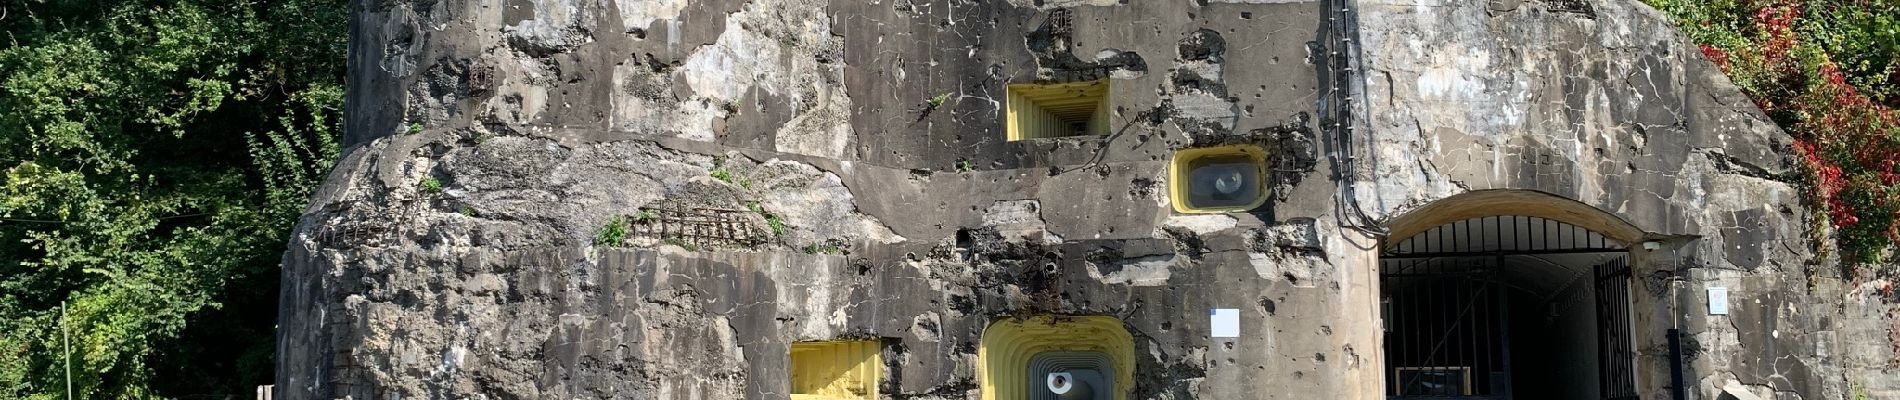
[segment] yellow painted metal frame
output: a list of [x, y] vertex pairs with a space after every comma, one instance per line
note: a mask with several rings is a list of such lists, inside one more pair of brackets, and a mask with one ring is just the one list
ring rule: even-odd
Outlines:
[[1068, 136], [1072, 136], [1067, 128], [1067, 122], [1086, 118], [1087, 123], [1086, 132], [1092, 135], [1106, 135], [1110, 132], [1108, 95], [1110, 86], [1108, 78], [1093, 81], [1046, 84], [1012, 84], [1007, 86], [1005, 128], [1008, 141]]
[[883, 365], [881, 359], [882, 345], [877, 341], [827, 341], [791, 343], [789, 369], [791, 388], [791, 400], [873, 400], [879, 398], [878, 389]]
[[1097, 351], [1108, 355], [1114, 367], [1114, 400], [1125, 400], [1133, 388], [1135, 367], [1133, 338], [1118, 318], [1106, 316], [1036, 316], [995, 322], [985, 330], [978, 348], [978, 371], [982, 400], [1026, 400], [1029, 386], [1043, 381], [1027, 376], [1029, 360], [1037, 353], [1052, 351]]
[[[1175, 153], [1170, 166], [1170, 195], [1174, 210], [1181, 213], [1220, 213], [1252, 210], [1264, 204], [1268, 196], [1265, 179], [1268, 175], [1265, 151], [1261, 147], [1248, 144], [1231, 145], [1180, 150]], [[1191, 208], [1186, 204], [1187, 166], [1194, 160], [1207, 157], [1241, 155], [1251, 159], [1257, 168], [1257, 177], [1262, 181], [1257, 183], [1261, 189], [1261, 194], [1255, 201], [1243, 206], [1208, 208]]]

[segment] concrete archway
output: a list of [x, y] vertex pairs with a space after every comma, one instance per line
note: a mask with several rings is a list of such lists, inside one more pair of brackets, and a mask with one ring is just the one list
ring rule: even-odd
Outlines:
[[1632, 345], [1629, 251], [1649, 235], [1620, 217], [1573, 200], [1540, 192], [1520, 190], [1489, 190], [1471, 192], [1435, 201], [1396, 218], [1388, 225], [1391, 234], [1381, 245], [1379, 266], [1383, 362], [1387, 398], [1548, 399], [1596, 400], [1633, 398], [1636, 388]]
[[1575, 200], [1540, 191], [1511, 189], [1493, 189], [1472, 191], [1436, 200], [1395, 217], [1385, 224], [1389, 232], [1388, 238], [1406, 238], [1425, 230], [1451, 222], [1480, 217], [1504, 215], [1518, 215], [1545, 218], [1580, 226], [1626, 243], [1638, 243], [1648, 235], [1643, 230], [1619, 216]]

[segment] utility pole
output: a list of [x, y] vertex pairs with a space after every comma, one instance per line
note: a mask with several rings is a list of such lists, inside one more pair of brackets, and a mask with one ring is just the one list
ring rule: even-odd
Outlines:
[[60, 308], [61, 313], [60, 318], [60, 322], [63, 340], [65, 372], [66, 394], [67, 400], [72, 400], [71, 362], [70, 353], [70, 335], [67, 324], [66, 302], [62, 301]]

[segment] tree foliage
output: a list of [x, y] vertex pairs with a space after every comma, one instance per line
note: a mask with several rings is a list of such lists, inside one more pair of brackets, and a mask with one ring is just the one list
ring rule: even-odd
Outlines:
[[64, 398], [66, 394], [62, 326], [70, 333], [73, 398], [199, 397], [249, 394], [251, 386], [271, 382], [278, 261], [289, 231], [307, 198], [338, 152], [334, 141], [341, 127], [347, 4], [342, 0], [13, 0], [0, 3], [0, 118], [0, 327], [0, 398]]
[[1821, 212], [1819, 228], [1831, 228], [1838, 246], [1852, 263], [1879, 263], [1900, 239], [1900, 119], [1893, 110], [1900, 107], [1900, 0], [1645, 0], [1675, 18], [1678, 26], [1702, 47], [1703, 53], [1720, 65], [1737, 85], [1796, 139], [1795, 148], [1808, 175], [1809, 196]]

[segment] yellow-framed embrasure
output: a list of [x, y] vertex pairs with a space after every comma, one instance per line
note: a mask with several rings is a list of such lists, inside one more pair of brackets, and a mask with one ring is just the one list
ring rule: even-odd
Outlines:
[[873, 340], [858, 341], [832, 341], [791, 343], [789, 352], [790, 398], [794, 400], [873, 400], [879, 398], [878, 390], [883, 366], [881, 359], [882, 347], [880, 342]]
[[[1106, 135], [1110, 132], [1108, 95], [1110, 86], [1109, 79], [1089, 81], [1043, 84], [1011, 84], [1006, 86], [1006, 118], [1005, 125], [1007, 141], [1071, 136], [1096, 135]], [[1078, 125], [1085, 127], [1078, 133], [1073, 127]]]
[[[1249, 144], [1237, 144], [1211, 147], [1184, 149], [1176, 152], [1170, 164], [1169, 172], [1170, 200], [1175, 211], [1182, 213], [1221, 213], [1253, 210], [1266, 202], [1269, 194], [1266, 186], [1267, 168], [1267, 157], [1264, 149], [1258, 146]], [[1235, 206], [1199, 208], [1187, 205], [1189, 180], [1187, 167], [1196, 161], [1215, 157], [1245, 157], [1256, 169], [1254, 185], [1257, 189], [1257, 197], [1245, 205]]]
[[979, 342], [977, 367], [982, 400], [1026, 400], [1031, 385], [1043, 382], [1029, 376], [1029, 362], [1036, 354], [1054, 351], [1091, 351], [1107, 354], [1113, 365], [1113, 399], [1124, 400], [1133, 389], [1135, 365], [1133, 338], [1118, 318], [1107, 316], [1042, 316], [1006, 319], [992, 323], [984, 332]]

